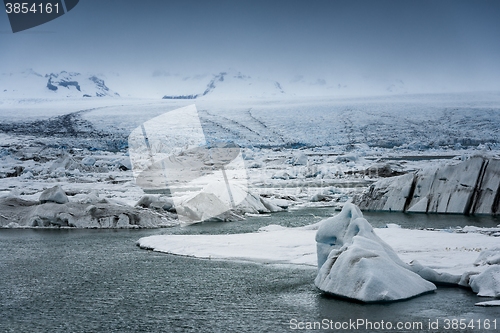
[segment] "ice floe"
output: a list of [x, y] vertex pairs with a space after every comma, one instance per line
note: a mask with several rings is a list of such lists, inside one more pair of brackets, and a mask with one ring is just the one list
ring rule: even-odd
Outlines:
[[478, 306], [482, 306], [486, 307], [491, 306], [500, 306], [500, 300], [497, 300], [493, 301], [489, 301], [479, 302], [474, 305]]
[[[360, 213], [348, 203], [348, 213], [339, 214], [337, 219], [347, 220], [347, 215], [358, 217], [348, 230], [339, 229], [340, 240], [347, 240], [348, 245], [343, 249], [346, 259], [358, 258], [366, 268], [353, 275], [353, 279], [371, 278], [379, 273], [379, 279], [372, 282], [381, 288], [376, 292], [372, 289], [361, 290], [355, 294], [337, 294], [347, 297], [374, 300], [378, 298], [365, 298], [368, 294], [379, 296], [378, 300], [388, 300], [390, 293], [384, 294], [382, 286], [392, 280], [390, 274], [393, 269], [403, 272], [395, 278], [393, 287], [399, 291], [403, 280], [410, 275], [418, 287], [408, 288], [405, 281], [405, 293], [399, 294], [399, 298], [410, 297], [426, 290], [432, 290], [432, 283], [422, 283], [422, 278], [435, 283], [468, 286], [474, 281], [475, 289], [483, 295], [498, 295], [498, 276], [496, 260], [498, 254], [498, 237], [478, 232], [463, 233], [459, 230], [416, 230], [393, 227], [373, 229], [368, 225], [360, 221]], [[326, 242], [325, 247], [321, 246], [318, 257], [315, 241], [316, 232], [328, 219], [312, 225], [296, 228], [289, 228], [270, 225], [254, 233], [223, 235], [164, 235], [145, 237], [138, 240], [137, 244], [142, 248], [173, 254], [191, 256], [200, 258], [245, 261], [270, 264], [281, 264], [317, 268], [318, 260], [326, 262], [331, 252], [339, 257], [338, 249], [331, 250], [331, 244]], [[371, 259], [375, 262], [382, 261], [391, 269], [387, 271], [380, 266], [369, 263]], [[348, 276], [349, 272], [347, 264], [335, 274]], [[328, 265], [321, 265], [327, 271]]]

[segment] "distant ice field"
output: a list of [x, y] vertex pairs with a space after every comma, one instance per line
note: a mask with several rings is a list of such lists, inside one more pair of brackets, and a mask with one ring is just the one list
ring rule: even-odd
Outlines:
[[[139, 189], [132, 195], [130, 189], [135, 185], [131, 171], [121, 171], [110, 161], [127, 159], [129, 134], [140, 125], [158, 116], [194, 103], [207, 141], [231, 141], [241, 146], [251, 188], [269, 197], [289, 195], [315, 201], [326, 199], [346, 200], [355, 191], [361, 191], [377, 178], [378, 172], [366, 175], [365, 170], [381, 168], [390, 163], [389, 171], [408, 172], [439, 163], [458, 163], [461, 158], [476, 154], [500, 156], [500, 93], [483, 94], [409, 95], [363, 98], [290, 98], [279, 100], [250, 99], [244, 100], [162, 100], [121, 98], [37, 99], [0, 100], [0, 173], [13, 174], [18, 166], [23, 166], [22, 177], [2, 178], [0, 189], [7, 193], [16, 187], [30, 195], [38, 192], [57, 179], [70, 190], [81, 191], [100, 178], [104, 187], [130, 204], [139, 200], [141, 194]], [[81, 175], [66, 174], [62, 179], [53, 172], [59, 155], [68, 153], [79, 163], [86, 157], [95, 158], [99, 166], [110, 167], [106, 172], [85, 172]], [[123, 182], [128, 182], [127, 189], [113, 190]], [[44, 157], [37, 163], [34, 158]]]
[[332, 99], [310, 98], [275, 100], [215, 101], [193, 100], [147, 100], [110, 98], [67, 100], [30, 100], [4, 101], [0, 106], [0, 123], [31, 121], [38, 119], [46, 119], [80, 111], [80, 117], [92, 123], [95, 130], [119, 133], [124, 136], [144, 122], [166, 112], [191, 104], [196, 104], [206, 136], [210, 139], [233, 141], [244, 147], [289, 146], [293, 148], [307, 147], [340, 146], [347, 150], [358, 148], [397, 148], [413, 150], [443, 149], [458, 149], [488, 144], [488, 149], [497, 149], [500, 141], [500, 94], [495, 94], [463, 95], [420, 95], [367, 98]]

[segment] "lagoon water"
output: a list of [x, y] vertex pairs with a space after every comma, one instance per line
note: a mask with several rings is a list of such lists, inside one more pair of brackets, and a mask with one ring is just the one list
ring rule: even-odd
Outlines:
[[[467, 289], [441, 287], [434, 293], [397, 303], [364, 305], [326, 296], [317, 291], [313, 283], [316, 271], [312, 269], [268, 266], [246, 263], [196, 259], [163, 254], [139, 249], [134, 242], [141, 237], [162, 233], [192, 234], [251, 232], [270, 223], [292, 226], [308, 224], [332, 214], [333, 209], [315, 209], [298, 210], [231, 223], [204, 223], [196, 226], [151, 230], [0, 230], [0, 332], [285, 332], [298, 331], [299, 325], [325, 320], [332, 324], [361, 320], [370, 321], [373, 325], [384, 321], [386, 329], [367, 329], [361, 325], [357, 331], [384, 331], [410, 332], [423, 331], [413, 328], [387, 330], [387, 322], [421, 323], [424, 332], [443, 332], [447, 321], [454, 319], [474, 320], [475, 328], [470, 327], [462, 331], [485, 332], [484, 328], [478, 329], [478, 321], [497, 319], [497, 330], [500, 323], [498, 308], [475, 307], [474, 303], [485, 299], [479, 298]], [[467, 225], [495, 226], [500, 222], [493, 218], [470, 218], [459, 216], [418, 215], [367, 213], [367, 217], [376, 227], [387, 223], [397, 223], [414, 227], [420, 224], [441, 223], [440, 227]], [[438, 329], [429, 328], [429, 321], [440, 324]]]

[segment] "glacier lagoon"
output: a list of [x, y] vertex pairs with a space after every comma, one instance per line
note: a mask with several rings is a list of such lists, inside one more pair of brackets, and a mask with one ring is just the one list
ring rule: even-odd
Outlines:
[[[276, 224], [291, 227], [316, 222], [334, 213], [332, 208], [308, 208], [256, 217], [233, 223], [205, 223], [187, 228], [177, 227], [158, 230], [117, 231], [69, 230], [0, 230], [2, 249], [2, 315], [1, 329], [7, 331], [194, 331], [290, 331], [290, 320], [309, 322], [326, 319], [415, 320], [420, 322], [446, 318], [493, 319], [493, 309], [473, 307], [481, 299], [466, 289], [440, 287], [436, 293], [390, 305], [361, 305], [323, 296], [313, 285], [316, 270], [179, 257], [141, 250], [134, 245], [139, 238], [157, 234], [214, 234], [252, 232], [265, 225]], [[203, 101], [197, 103], [207, 136], [236, 142], [243, 147], [252, 190], [266, 197], [296, 196], [304, 205], [320, 205], [322, 196], [332, 200], [343, 200], [365, 188], [373, 181], [369, 171], [373, 168], [389, 172], [407, 172], [435, 164], [454, 163], [478, 153], [498, 154], [498, 95], [473, 97], [442, 96], [437, 99], [415, 96], [368, 100], [331, 100], [230, 103]], [[13, 193], [23, 199], [38, 200], [43, 190], [59, 183], [74, 202], [87, 201], [95, 189], [97, 197], [111, 202], [133, 206], [144, 194], [134, 183], [129, 169], [125, 143], [128, 132], [150, 118], [187, 104], [183, 101], [106, 100], [97, 102], [78, 101], [68, 104], [62, 101], [5, 101], [2, 107], [1, 195]], [[393, 222], [407, 228], [444, 228], [471, 225], [494, 227], [498, 225], [498, 218], [388, 213], [365, 213], [366, 217], [375, 228]]]
[[[0, 305], [0, 330], [7, 332], [43, 331], [66, 332], [104, 331], [109, 332], [219, 332], [224, 331], [261, 332], [265, 331], [280, 332], [292, 331], [293, 323], [319, 322], [325, 319], [340, 322], [361, 319], [373, 322], [411, 322], [422, 323], [425, 332], [429, 321], [439, 320], [442, 329], [446, 319], [491, 320], [496, 318], [498, 309], [473, 306], [480, 300], [471, 290], [459, 288], [439, 287], [436, 292], [405, 301], [391, 304], [359, 304], [324, 295], [312, 284], [317, 270], [217, 260], [205, 260], [141, 250], [135, 244], [138, 238], [159, 234], [203, 235], [251, 232], [271, 223], [289, 227], [310, 224], [334, 213], [334, 208], [307, 208], [274, 214], [270, 217], [252, 217], [243, 222], [221, 223], [205, 223], [183, 227], [178, 226], [164, 229], [130, 230], [0, 229], [1, 296]], [[432, 215], [389, 213], [367, 213], [367, 218], [380, 228], [384, 221], [416, 226], [417, 220], [427, 224], [429, 219], [439, 220], [443, 215]], [[454, 216], [447, 226], [476, 224], [483, 226], [498, 224], [498, 219], [484, 216], [479, 220], [463, 216]]]

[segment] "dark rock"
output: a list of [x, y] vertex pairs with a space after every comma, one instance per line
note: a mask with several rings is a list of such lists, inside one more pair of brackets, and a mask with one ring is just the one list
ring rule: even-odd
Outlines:
[[16, 166], [15, 168], [14, 166], [14, 171], [6, 174], [6, 177], [19, 177], [25, 169], [23, 166]]

